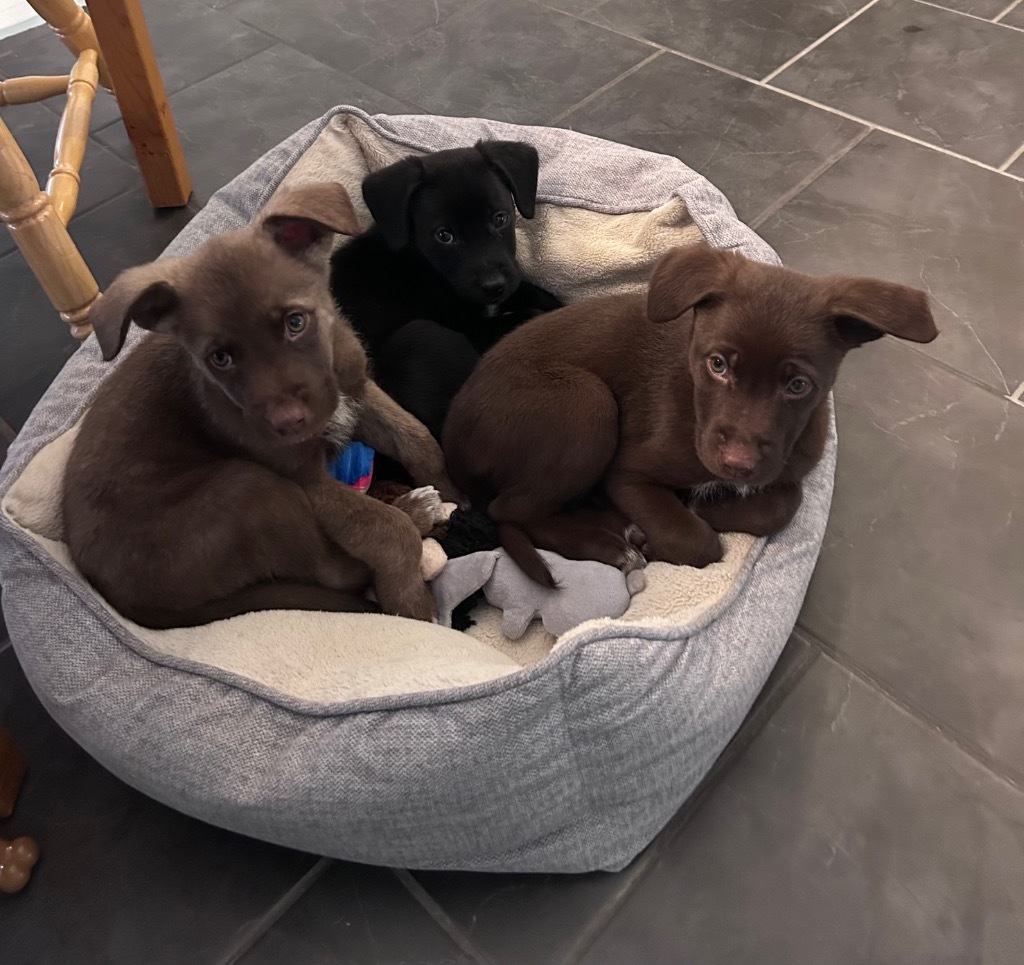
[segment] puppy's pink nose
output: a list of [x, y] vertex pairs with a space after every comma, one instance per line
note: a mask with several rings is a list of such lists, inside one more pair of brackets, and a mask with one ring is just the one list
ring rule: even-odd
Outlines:
[[723, 470], [730, 476], [738, 479], [749, 478], [756, 470], [760, 461], [759, 455], [749, 447], [735, 443], [726, 443], [721, 447], [719, 458]]
[[273, 405], [267, 411], [267, 419], [274, 431], [281, 435], [295, 435], [306, 425], [310, 414], [308, 408], [301, 402], [295, 399], [290, 399]]

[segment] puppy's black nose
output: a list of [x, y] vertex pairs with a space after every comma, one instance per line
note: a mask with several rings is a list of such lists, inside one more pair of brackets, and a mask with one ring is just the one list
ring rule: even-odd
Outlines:
[[497, 301], [501, 299], [507, 288], [507, 284], [504, 278], [499, 275], [493, 275], [482, 279], [480, 284], [481, 290], [485, 297], [490, 301]]

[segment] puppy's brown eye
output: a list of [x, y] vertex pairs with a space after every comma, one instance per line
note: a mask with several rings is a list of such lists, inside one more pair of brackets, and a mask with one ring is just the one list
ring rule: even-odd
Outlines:
[[435, 230], [434, 235], [435, 239], [440, 243], [446, 245], [454, 243], [455, 238], [454, 234], [448, 229], [444, 227], [441, 227]]
[[286, 331], [289, 336], [296, 336], [305, 330], [307, 323], [306, 316], [301, 313], [290, 313], [286, 318]]
[[493, 222], [496, 227], [501, 228], [507, 225], [509, 218], [508, 212], [504, 211], [497, 211], [493, 217]]
[[728, 364], [722, 356], [716, 354], [710, 356], [707, 361], [707, 365], [710, 372], [713, 376], [720, 378], [726, 375], [728, 371]]
[[805, 396], [811, 391], [812, 385], [810, 381], [803, 377], [795, 377], [788, 382], [785, 389], [785, 393], [792, 398], [797, 398]]
[[210, 365], [215, 368], [223, 370], [228, 368], [232, 365], [233, 361], [231, 354], [224, 350], [219, 349], [210, 353], [208, 360]]

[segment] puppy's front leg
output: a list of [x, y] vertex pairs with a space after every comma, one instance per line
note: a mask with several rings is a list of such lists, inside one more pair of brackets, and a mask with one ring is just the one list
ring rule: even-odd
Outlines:
[[436, 614], [434, 600], [421, 575], [422, 538], [410, 517], [394, 507], [357, 492], [334, 479], [325, 472], [316, 475], [304, 488], [319, 524], [328, 537], [349, 555], [367, 564], [372, 572], [377, 600], [384, 613], [432, 622]]
[[709, 525], [685, 507], [674, 491], [663, 485], [626, 475], [613, 475], [606, 481], [606, 491], [618, 509], [637, 525], [647, 537], [647, 544], [642, 551], [648, 559], [700, 568], [722, 559], [723, 551], [719, 537]]
[[374, 382], [367, 381], [355, 436], [381, 453], [398, 461], [408, 472], [418, 486], [433, 485], [446, 501], [462, 503], [463, 499], [447, 475], [444, 457], [440, 447], [423, 424], [401, 407]]
[[737, 532], [760, 536], [770, 536], [782, 530], [791, 521], [802, 501], [802, 488], [800, 483], [780, 483], [754, 492], [746, 496], [730, 496], [718, 501], [696, 501], [691, 508], [717, 532]]

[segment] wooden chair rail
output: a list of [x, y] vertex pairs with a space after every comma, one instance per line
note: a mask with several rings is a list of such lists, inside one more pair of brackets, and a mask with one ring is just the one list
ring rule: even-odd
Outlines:
[[91, 17], [72, 0], [27, 0], [78, 59], [69, 76], [35, 76], [0, 81], [0, 107], [34, 102], [68, 92], [56, 137], [53, 166], [43, 191], [29, 164], [5, 123], [0, 119], [0, 221], [5, 222], [34, 275], [75, 337], [83, 339], [91, 332], [87, 314], [99, 295], [97, 284], [66, 229], [77, 205], [93, 105], [99, 85], [114, 91], [154, 208], [185, 205], [192, 189], [139, 0], [94, 0], [91, 6], [114, 69], [109, 71]]
[[0, 81], [0, 107], [38, 102], [65, 93], [71, 78], [67, 75], [62, 76], [29, 76]]
[[[36, 12], [57, 34], [66, 47], [77, 57], [86, 49], [101, 50], [92, 21], [87, 13], [72, 0], [26, 0]], [[113, 90], [104, 58], [100, 56], [98, 63], [100, 83], [108, 90]]]

